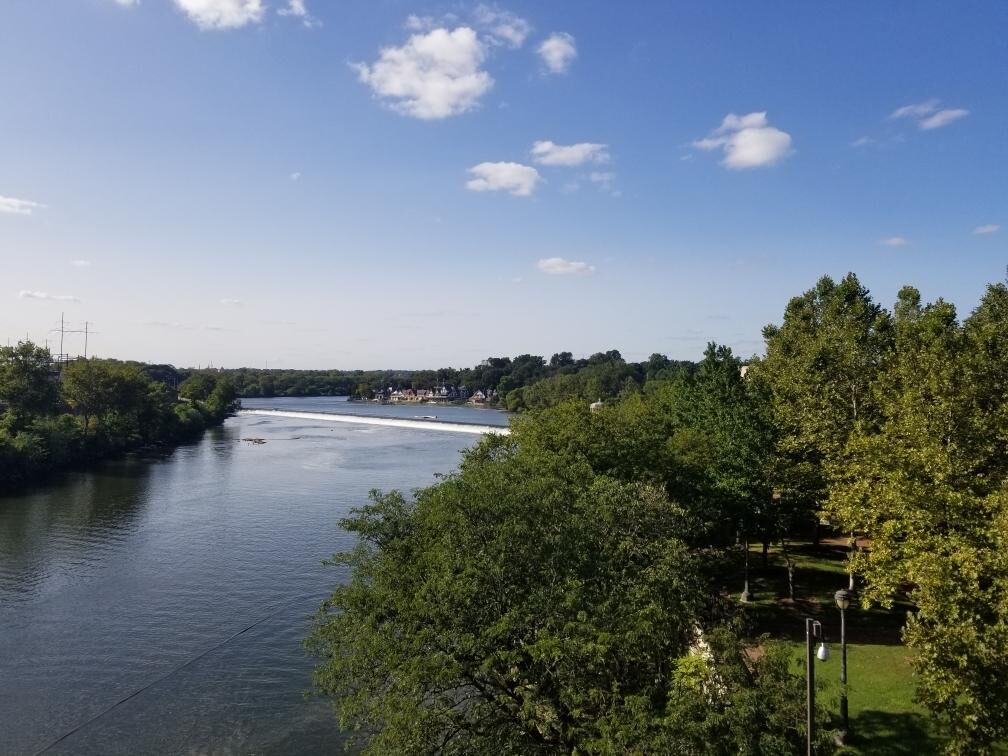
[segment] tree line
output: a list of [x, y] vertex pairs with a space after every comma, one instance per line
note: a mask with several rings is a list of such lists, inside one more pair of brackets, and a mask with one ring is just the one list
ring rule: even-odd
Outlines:
[[61, 365], [55, 363], [49, 351], [31, 342], [21, 342], [16, 346], [0, 347], [0, 488], [7, 491], [20, 484], [40, 479], [56, 470], [113, 456], [132, 449], [173, 444], [198, 437], [206, 427], [220, 424], [236, 407], [236, 394], [233, 383], [226, 376], [199, 372], [174, 388], [178, 378], [173, 368], [95, 358], [78, 360]]
[[695, 369], [693, 362], [671, 360], [663, 355], [654, 354], [645, 363], [626, 362], [618, 350], [612, 350], [576, 360], [570, 352], [559, 352], [548, 359], [539, 355], [524, 354], [513, 357], [490, 357], [470, 369], [443, 368], [434, 370], [291, 370], [244, 368], [224, 370], [223, 374], [231, 378], [240, 397], [319, 396], [350, 396], [369, 399], [386, 389], [430, 389], [442, 386], [467, 387], [471, 393], [480, 390], [500, 396], [501, 407], [514, 411], [545, 407], [571, 397], [603, 399], [617, 396], [621, 391], [640, 388], [647, 380]]
[[[583, 395], [515, 417], [510, 437], [490, 436], [464, 454], [458, 471], [413, 495], [379, 491], [342, 526], [360, 538], [359, 546], [332, 559], [352, 576], [323, 603], [306, 644], [321, 659], [314, 678], [318, 692], [332, 697], [342, 723], [373, 753], [804, 753], [804, 685], [783, 645], [746, 636], [746, 608], [732, 598], [741, 586], [725, 587], [738, 559], [738, 543], [752, 539], [781, 544], [815, 532], [822, 517], [850, 539], [849, 577], [863, 606], [906, 598], [913, 606], [902, 635], [913, 651], [918, 697], [944, 726], [949, 753], [987, 753], [1008, 735], [1008, 328], [1008, 286], [991, 285], [976, 310], [962, 321], [944, 300], [925, 305], [912, 287], [900, 291], [893, 311], [880, 306], [852, 273], [838, 283], [827, 277], [787, 305], [782, 323], [765, 328], [766, 356], [744, 367], [728, 347], [710, 344], [696, 370], [656, 376], [592, 412]], [[829, 716], [819, 710], [822, 753], [830, 749]]]

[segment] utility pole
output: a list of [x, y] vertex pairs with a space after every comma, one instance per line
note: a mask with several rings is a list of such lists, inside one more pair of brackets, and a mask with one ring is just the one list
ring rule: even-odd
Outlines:
[[64, 313], [61, 312], [60, 339], [59, 361], [63, 361], [64, 335]]
[[87, 359], [88, 335], [88, 321], [85, 321], [85, 326], [84, 333], [85, 337], [84, 354], [84, 358]]

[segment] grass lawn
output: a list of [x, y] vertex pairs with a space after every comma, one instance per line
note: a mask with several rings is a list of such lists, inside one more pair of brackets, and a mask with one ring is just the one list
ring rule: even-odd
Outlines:
[[[931, 754], [940, 752], [942, 739], [923, 707], [913, 701], [914, 687], [910, 662], [912, 653], [902, 645], [880, 645], [848, 644], [848, 698], [850, 721], [849, 748], [842, 753], [879, 754]], [[840, 653], [839, 643], [829, 644], [831, 653], [830, 659], [825, 662], [815, 661], [820, 700], [832, 710], [838, 713]], [[796, 670], [805, 673], [805, 643], [793, 643]]]
[[[850, 718], [849, 746], [840, 753], [877, 754], [931, 754], [940, 752], [944, 740], [926, 710], [914, 701], [915, 686], [911, 664], [912, 652], [901, 644], [900, 631], [906, 616], [907, 604], [899, 604], [891, 610], [880, 609], [864, 610], [854, 606], [848, 610], [848, 698]], [[832, 656], [827, 662], [815, 662], [820, 700], [832, 710], [839, 713], [840, 624], [832, 593], [847, 586], [846, 553], [842, 543], [825, 543], [817, 547], [807, 541], [788, 544], [795, 569], [795, 600], [788, 598], [786, 563], [778, 546], [770, 550], [765, 568], [758, 545], [750, 553], [750, 586], [757, 600], [745, 606], [754, 639], [764, 633], [793, 645], [796, 670], [805, 673], [805, 617], [813, 617], [821, 621]], [[737, 595], [742, 587], [741, 561], [728, 589]]]

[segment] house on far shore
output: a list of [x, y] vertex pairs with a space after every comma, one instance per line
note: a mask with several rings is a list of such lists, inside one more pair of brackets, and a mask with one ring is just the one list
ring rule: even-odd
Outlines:
[[481, 404], [486, 402], [486, 396], [481, 390], [477, 390], [471, 397], [469, 400], [470, 403], [475, 404]]

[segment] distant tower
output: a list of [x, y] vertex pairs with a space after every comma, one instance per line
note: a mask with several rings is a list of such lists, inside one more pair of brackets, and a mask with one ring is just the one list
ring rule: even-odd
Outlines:
[[595, 402], [591, 403], [589, 408], [592, 413], [595, 413], [599, 411], [603, 408], [604, 404], [600, 398]]

